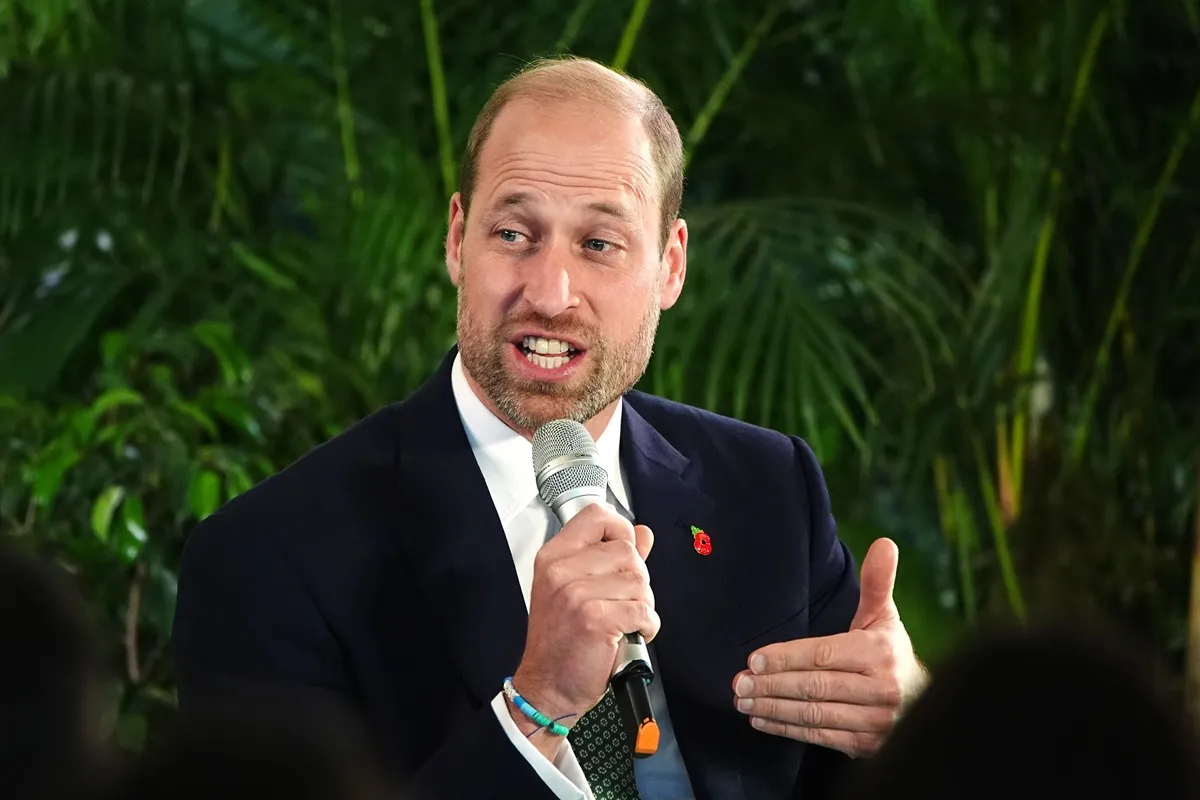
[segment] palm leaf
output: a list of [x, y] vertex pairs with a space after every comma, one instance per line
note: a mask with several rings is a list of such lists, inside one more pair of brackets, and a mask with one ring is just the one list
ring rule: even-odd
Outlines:
[[[655, 386], [678, 388], [678, 397], [761, 424], [799, 432], [797, 419], [831, 415], [860, 450], [866, 446], [864, 429], [879, 422], [872, 398], [885, 387], [896, 393], [929, 391], [934, 358], [949, 349], [940, 325], [950, 309], [948, 292], [928, 267], [930, 262], [944, 264], [942, 247], [929, 230], [859, 208], [809, 201], [741, 202], [700, 209], [690, 215], [689, 285], [660, 336], [650, 374]], [[753, 404], [749, 398], [766, 393], [772, 397]], [[881, 237], [894, 244], [883, 249], [876, 244]], [[904, 371], [881, 366], [905, 363]], [[869, 329], [860, 328], [862, 319], [872, 320]]]

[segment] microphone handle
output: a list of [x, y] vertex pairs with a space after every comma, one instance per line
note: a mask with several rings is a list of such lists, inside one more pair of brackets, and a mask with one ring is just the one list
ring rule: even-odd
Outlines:
[[[654, 679], [644, 638], [639, 631], [626, 634], [618, 656], [616, 672], [610, 680], [610, 685], [621, 713], [623, 723], [631, 744], [632, 754], [635, 759], [649, 757], [657, 752], [660, 734], [649, 695], [648, 685]], [[620, 657], [631, 650], [646, 654], [628, 661]]]
[[[631, 743], [632, 756], [636, 759], [645, 758], [656, 753], [659, 745], [660, 733], [647, 688], [654, 676], [647, 646], [640, 631], [625, 634], [621, 643], [610, 680], [610, 687], [621, 713], [623, 725]], [[595, 503], [607, 503], [607, 497], [596, 492], [576, 491], [552, 504], [552, 510], [564, 526], [584, 508]]]

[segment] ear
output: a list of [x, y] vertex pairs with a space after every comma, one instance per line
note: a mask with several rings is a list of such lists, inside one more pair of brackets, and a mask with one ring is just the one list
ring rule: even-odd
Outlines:
[[448, 217], [448, 228], [445, 246], [445, 258], [447, 271], [452, 284], [457, 287], [461, 277], [461, 255], [465, 233], [466, 214], [462, 200], [461, 193], [457, 192], [450, 198]]
[[667, 310], [675, 304], [681, 294], [686, 276], [688, 232], [686, 222], [682, 219], [677, 219], [672, 223], [665, 250], [662, 257], [660, 306], [661, 310]]

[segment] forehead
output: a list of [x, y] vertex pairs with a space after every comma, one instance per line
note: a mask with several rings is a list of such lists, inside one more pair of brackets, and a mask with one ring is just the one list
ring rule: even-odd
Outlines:
[[477, 197], [480, 202], [489, 206], [518, 191], [565, 202], [612, 202], [648, 207], [656, 202], [658, 193], [651, 143], [638, 117], [629, 111], [615, 111], [601, 104], [569, 103], [541, 103], [523, 97], [510, 102], [497, 117], [478, 159]]

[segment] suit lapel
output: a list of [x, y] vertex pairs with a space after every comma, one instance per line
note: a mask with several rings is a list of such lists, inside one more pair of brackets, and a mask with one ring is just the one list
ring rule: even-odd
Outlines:
[[451, 351], [436, 374], [405, 403], [400, 447], [402, 494], [409, 498], [410, 520], [416, 526], [408, 540], [410, 556], [418, 563], [411, 573], [429, 602], [429, 610], [443, 615], [443, 630], [447, 631], [446, 642], [456, 667], [479, 703], [487, 703], [500, 690], [502, 681], [517, 668], [524, 646], [528, 615], [506, 537], [458, 413], [451, 386], [450, 372], [456, 350]]
[[[698, 798], [735, 798], [744, 796], [740, 771], [729, 767], [730, 742], [724, 731], [735, 731], [734, 737], [749, 737], [753, 730], [733, 706], [732, 678], [747, 665], [734, 623], [736, 602], [729, 591], [736, 547], [721, 538], [721, 531], [734, 529], [724, 524], [711, 497], [700, 488], [700, 467], [679, 452], [627, 402], [623, 416], [622, 461], [628, 477], [636, 522], [652, 528], [655, 543], [647, 562], [662, 627], [653, 644], [674, 732]], [[712, 539], [712, 552], [704, 556], [695, 549], [691, 526], [703, 529]], [[723, 732], [719, 738], [711, 735], [715, 727]]]

